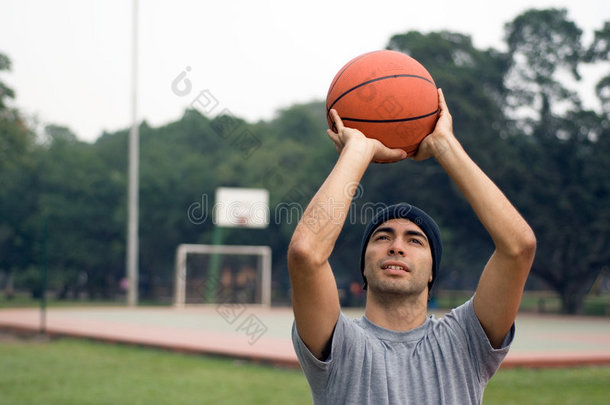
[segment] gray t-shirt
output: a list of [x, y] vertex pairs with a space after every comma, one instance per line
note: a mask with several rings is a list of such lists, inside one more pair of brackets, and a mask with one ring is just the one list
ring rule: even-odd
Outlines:
[[492, 347], [475, 314], [471, 299], [439, 319], [429, 316], [421, 327], [405, 332], [392, 331], [375, 325], [364, 316], [356, 320], [350, 320], [341, 311], [333, 334], [330, 354], [326, 361], [321, 361], [313, 356], [301, 339], [294, 323], [292, 330], [293, 342], [297, 356], [311, 388], [314, 404], [347, 404], [351, 405], [366, 404], [480, 404], [486, 384], [499, 367], [507, 353], [514, 336], [514, 323], [499, 349]]

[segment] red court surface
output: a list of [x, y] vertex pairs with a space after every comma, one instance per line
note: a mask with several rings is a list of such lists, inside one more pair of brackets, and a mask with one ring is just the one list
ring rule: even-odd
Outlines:
[[[182, 352], [221, 355], [281, 366], [299, 367], [291, 342], [290, 333], [293, 316], [290, 308], [267, 308], [234, 304], [225, 304], [218, 306], [202, 306], [179, 309], [166, 307], [147, 307], [129, 308], [123, 307], [49, 308], [46, 314], [46, 333], [51, 336], [67, 336], [153, 347]], [[553, 315], [519, 314], [516, 323], [516, 338], [502, 367], [561, 367], [591, 365], [610, 365], [610, 320], [606, 318], [580, 317], [568, 317]], [[0, 330], [22, 333], [36, 333], [40, 330], [41, 318], [39, 309], [2, 309], [0, 313]], [[352, 318], [359, 317], [363, 311], [349, 310], [344, 311]]]

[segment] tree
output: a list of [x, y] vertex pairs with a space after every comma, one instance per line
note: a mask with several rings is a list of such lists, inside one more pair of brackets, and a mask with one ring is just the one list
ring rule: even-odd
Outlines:
[[579, 80], [578, 66], [582, 62], [584, 51], [581, 42], [582, 30], [569, 20], [565, 9], [555, 9], [537, 10], [533, 9], [523, 13], [505, 26], [507, 42], [512, 63], [512, 68], [507, 77], [510, 89], [509, 106], [516, 109], [527, 106], [538, 113], [533, 119], [544, 123], [553, 112], [552, 107], [562, 102], [566, 102], [569, 108], [579, 108], [580, 102], [577, 94], [565, 87], [557, 76], [558, 72], [564, 71], [570, 73], [574, 79]]
[[93, 145], [79, 141], [68, 128], [52, 125], [45, 127], [46, 145], [40, 150], [38, 176], [39, 208], [33, 216], [39, 224], [44, 220], [48, 225], [47, 249], [50, 284], [57, 292], [60, 299], [86, 292], [92, 298], [98, 297], [111, 298], [123, 272], [124, 262], [122, 258], [124, 229], [120, 211], [125, 182], [122, 177], [115, 175], [115, 169], [104, 164]]
[[[0, 81], [0, 111], [5, 111], [8, 107], [6, 104], [6, 99], [13, 99], [15, 94], [13, 90]], [[0, 71], [10, 71], [11, 67], [11, 62], [9, 58], [5, 54], [0, 53]]]
[[584, 298], [602, 268], [610, 259], [610, 222], [599, 219], [607, 217], [607, 208], [610, 204], [610, 184], [607, 179], [608, 159], [608, 120], [606, 115], [584, 109], [577, 93], [566, 88], [565, 81], [557, 76], [561, 70], [569, 72], [575, 79], [579, 79], [578, 68], [584, 61], [607, 60], [608, 53], [602, 40], [608, 27], [596, 34], [596, 39], [587, 52], [580, 41], [582, 31], [569, 19], [565, 10], [528, 10], [506, 26], [506, 33], [513, 65], [509, 82], [511, 107], [525, 106], [536, 114], [515, 117], [516, 127], [527, 134], [517, 133], [510, 140], [515, 143], [514, 156], [507, 172], [516, 174], [510, 180], [517, 203], [533, 227], [538, 239], [538, 252], [532, 271], [534, 275], [543, 280], [561, 296], [563, 313], [576, 313], [581, 311]]
[[[447, 96], [458, 138], [472, 157], [511, 199], [533, 226], [540, 246], [532, 277], [560, 293], [566, 312], [577, 312], [592, 281], [609, 259], [610, 195], [610, 121], [610, 76], [601, 78], [596, 89], [603, 111], [584, 110], [577, 93], [569, 89], [564, 78], [566, 73], [576, 80], [581, 63], [607, 64], [610, 50], [610, 24], [604, 24], [588, 47], [581, 45], [581, 32], [563, 10], [529, 10], [506, 25], [508, 52], [476, 48], [468, 35], [443, 31], [425, 34], [411, 31], [391, 37], [387, 48], [411, 54], [426, 67]], [[273, 251], [274, 298], [289, 299], [285, 251], [299, 216], [334, 164], [338, 154], [325, 134], [326, 120], [322, 101], [283, 108], [272, 120], [249, 123], [229, 113], [211, 118], [189, 109], [180, 119], [157, 128], [141, 123], [140, 192], [140, 296], [156, 300], [172, 293], [174, 250], [179, 243], [211, 243], [213, 231], [212, 211], [217, 186], [262, 187], [270, 190], [272, 219], [268, 230], [229, 230], [222, 236], [231, 244], [269, 244]], [[21, 275], [31, 288], [40, 258], [41, 222], [47, 218], [50, 279], [65, 297], [81, 285], [91, 296], [112, 296], [125, 273], [124, 252], [126, 213], [127, 130], [104, 134], [93, 144], [82, 142], [67, 128], [51, 124], [39, 139], [23, 123], [17, 111], [7, 106], [14, 93], [0, 82], [0, 272]], [[465, 200], [438, 164], [432, 160], [425, 162], [399, 162], [396, 166], [372, 165], [359, 185], [352, 210], [334, 250], [332, 264], [340, 286], [360, 279], [357, 250], [365, 223], [377, 203], [411, 202], [426, 209], [441, 225], [445, 250], [438, 287], [473, 289], [494, 245]], [[0, 70], [10, 67], [8, 59], [0, 55]]]
[[[14, 98], [15, 92], [0, 81], [0, 280], [5, 276], [9, 279], [18, 278], [20, 274], [30, 269], [38, 263], [39, 259], [36, 255], [36, 243], [39, 239], [40, 229], [31, 219], [31, 214], [37, 210], [36, 179], [35, 175], [36, 163], [35, 157], [36, 149], [34, 133], [25, 125], [19, 113], [16, 109], [9, 107], [9, 100]], [[0, 53], [0, 72], [10, 70], [10, 59], [5, 55]]]
[[[602, 29], [596, 31], [593, 42], [586, 53], [585, 61], [589, 63], [608, 61], [610, 60], [610, 22], [606, 22]], [[602, 109], [606, 114], [610, 114], [610, 74], [601, 79], [596, 86], [596, 93], [602, 104]]]

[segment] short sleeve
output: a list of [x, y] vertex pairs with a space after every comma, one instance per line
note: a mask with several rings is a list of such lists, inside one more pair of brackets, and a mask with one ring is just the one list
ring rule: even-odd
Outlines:
[[472, 360], [480, 381], [487, 382], [497, 371], [508, 352], [515, 335], [515, 326], [514, 322], [504, 339], [499, 349], [496, 349], [492, 346], [474, 310], [473, 301], [473, 297], [469, 301], [453, 310], [443, 318], [448, 323], [461, 328], [464, 334], [465, 344], [467, 349], [471, 355]]
[[356, 332], [356, 328], [352, 321], [341, 312], [340, 313], [331, 338], [331, 349], [328, 358], [324, 360], [320, 360], [314, 356], [304, 343], [299, 334], [296, 326], [296, 322], [293, 322], [292, 329], [292, 340], [295, 351], [300, 364], [313, 392], [317, 391], [314, 387], [322, 389], [326, 387], [333, 364], [333, 359], [342, 358], [342, 352], [346, 350], [346, 340], [349, 340], [351, 335]]

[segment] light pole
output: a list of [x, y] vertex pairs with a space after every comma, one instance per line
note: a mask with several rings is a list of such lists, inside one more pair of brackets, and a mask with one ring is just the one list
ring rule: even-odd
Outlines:
[[128, 169], [128, 218], [127, 241], [127, 254], [126, 261], [128, 285], [127, 300], [129, 306], [136, 306], [138, 302], [138, 260], [139, 242], [138, 238], [139, 196], [139, 131], [137, 119], [137, 88], [138, 54], [138, 0], [133, 0], [132, 49], [132, 126], [129, 134]]

